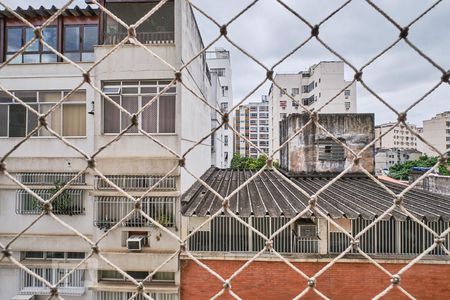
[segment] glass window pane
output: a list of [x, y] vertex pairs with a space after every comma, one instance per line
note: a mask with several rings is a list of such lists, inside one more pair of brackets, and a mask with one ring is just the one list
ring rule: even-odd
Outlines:
[[80, 49], [80, 28], [77, 26], [68, 26], [64, 28], [64, 35], [65, 33], [64, 40], [64, 51], [76, 51]]
[[[123, 96], [122, 99], [122, 107], [132, 114], [137, 112], [138, 110], [138, 96]], [[122, 120], [122, 130], [128, 126], [131, 123], [130, 116], [125, 113], [121, 112]], [[133, 127], [126, 133], [137, 133], [138, 131], [137, 127]]]
[[42, 54], [41, 57], [41, 62], [46, 63], [58, 62], [57, 61], [57, 55], [55, 54]]
[[7, 136], [8, 120], [8, 105], [0, 105], [0, 136], [5, 137]]
[[[142, 128], [145, 132], [150, 133], [157, 133], [157, 121], [158, 123], [157, 114], [157, 106], [158, 100], [154, 102], [142, 112], [141, 116], [141, 120]], [[149, 102], [153, 98], [148, 96], [147, 97], [143, 97], [142, 104], [143, 106]]]
[[86, 104], [63, 104], [63, 136], [86, 136]]
[[[27, 119], [28, 123], [27, 134], [37, 127], [38, 123], [38, 116], [29, 110], [28, 111], [28, 115]], [[37, 111], [38, 109], [38, 105], [36, 104], [32, 104], [31, 107]]]
[[12, 101], [12, 97], [7, 94], [6, 92], [0, 91], [0, 103], [11, 103]]
[[[116, 133], [120, 132], [120, 113], [119, 109], [108, 100], [104, 98], [104, 108], [103, 115], [104, 121], [103, 123], [104, 133]], [[118, 96], [110, 96], [110, 97], [114, 102], [119, 103], [120, 101], [120, 97]]]
[[62, 96], [60, 91], [42, 91], [44, 92], [39, 92], [39, 102], [51, 102], [55, 103], [61, 100]]
[[10, 105], [9, 106], [9, 136], [12, 137], [24, 137], [26, 132], [26, 108], [23, 106], [19, 104], [12, 104]]
[[7, 31], [7, 52], [17, 52], [22, 46], [22, 28], [8, 28]]
[[160, 97], [159, 106], [159, 133], [174, 133], [175, 131], [175, 96], [162, 96]]
[[[62, 109], [58, 108], [55, 110], [46, 118], [48, 126], [49, 127], [55, 131], [60, 134], [61, 132], [61, 110]], [[45, 113], [49, 111], [53, 105], [54, 104], [44, 104], [46, 105], [41, 104], [40, 107], [40, 113]], [[39, 132], [40, 137], [41, 136], [51, 136], [51, 134], [47, 129], [43, 128], [41, 128]]]
[[47, 252], [47, 259], [64, 259], [64, 252]]
[[100, 273], [99, 278], [100, 276], [100, 280], [106, 280], [123, 279], [123, 275], [122, 275], [118, 272], [114, 270], [101, 270]]
[[16, 97], [17, 97], [23, 101], [26, 102], [37, 102], [37, 92], [35, 91], [18, 91], [14, 93]]
[[42, 259], [44, 258], [44, 252], [40, 251], [27, 251], [24, 256], [25, 258]]
[[72, 53], [68, 52], [70, 53], [64, 53], [65, 56], [69, 59], [75, 62], [79, 62], [80, 60], [80, 53], [78, 52]]
[[67, 254], [67, 258], [70, 259], [84, 259], [85, 257], [85, 253], [83, 252], [68, 252]]
[[[86, 91], [82, 91], [78, 90], [70, 95], [65, 101], [74, 102], [86, 102]], [[70, 92], [65, 92], [64, 95], [66, 95]]]
[[85, 62], [91, 62], [95, 61], [95, 54], [92, 52], [83, 52], [82, 55], [82, 61]]
[[91, 51], [92, 53], [94, 50], [94, 46], [98, 44], [98, 27], [96, 26], [86, 26], [85, 25], [84, 30], [83, 50], [87, 52]]
[[40, 55], [38, 54], [24, 54], [23, 57], [23, 62], [26, 63], [39, 63], [40, 61]]
[[[55, 27], [48, 27], [44, 29], [43, 33], [44, 41], [52, 47], [56, 49], [57, 47], [57, 28]], [[51, 51], [45, 46], [44, 46], [43, 51]]]
[[[18, 56], [14, 58], [14, 59], [9, 62], [11, 64], [21, 64], [22, 62], [22, 55], [18, 55]], [[9, 59], [14, 55], [10, 54], [12, 55], [8, 55], [7, 54], [6, 59]]]
[[[34, 32], [32, 28], [26, 28], [25, 31], [25, 43], [27, 43], [34, 38]], [[38, 52], [39, 50], [39, 42], [40, 41], [36, 40], [24, 51], [29, 52]]]

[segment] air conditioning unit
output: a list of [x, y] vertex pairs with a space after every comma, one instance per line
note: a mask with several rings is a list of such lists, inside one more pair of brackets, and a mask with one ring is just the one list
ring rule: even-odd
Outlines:
[[299, 238], [316, 238], [317, 236], [317, 226], [313, 224], [299, 224], [297, 228], [297, 233]]
[[127, 249], [131, 251], [142, 251], [142, 249], [145, 245], [146, 241], [146, 236], [140, 235], [132, 235], [134, 236], [130, 236], [127, 240]]

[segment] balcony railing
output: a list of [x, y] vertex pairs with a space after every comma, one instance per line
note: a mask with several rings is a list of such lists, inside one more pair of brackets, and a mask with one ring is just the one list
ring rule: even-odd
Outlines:
[[[136, 37], [138, 41], [144, 44], [174, 44], [174, 32], [137, 32]], [[125, 32], [120, 32], [118, 33], [106, 33], [104, 39], [104, 45], [116, 45], [122, 41], [128, 34]]]
[[[117, 223], [131, 211], [134, 209], [135, 205], [133, 201], [123, 197], [115, 197], [103, 196], [101, 197], [95, 197], [95, 216], [94, 225], [101, 229], [108, 229]], [[142, 199], [141, 208], [143, 212], [144, 212], [155, 220], [160, 224], [167, 227], [171, 227], [175, 225], [175, 207], [176, 197], [146, 197]], [[122, 226], [133, 227], [142, 227], [151, 226], [151, 222], [138, 213], [136, 212], [125, 221], [121, 223]]]
[[[84, 213], [83, 199], [84, 194], [84, 190], [66, 190], [52, 202], [53, 213], [64, 215], [79, 215]], [[42, 211], [42, 204], [34, 197], [25, 190], [18, 190], [16, 194], [16, 214], [40, 214]], [[34, 192], [45, 200], [49, 199], [56, 192], [46, 189], [42, 189], [40, 190], [33, 190]]]
[[[85, 278], [85, 270], [81, 270], [77, 269], [66, 278], [63, 281], [58, 287], [58, 293], [62, 295], [68, 295], [79, 296], [84, 294], [85, 290], [84, 282]], [[35, 277], [20, 269], [20, 294], [33, 295], [50, 295], [50, 289]], [[29, 269], [45, 279], [50, 283], [55, 284], [68, 273], [72, 270], [69, 269], [53, 268], [31, 268]]]
[[[67, 183], [78, 174], [76, 173], [56, 173], [34, 172], [28, 172], [24, 173], [16, 173], [16, 177], [21, 183], [31, 185], [53, 185], [58, 182], [63, 183]], [[85, 184], [85, 178], [84, 173], [70, 184], [73, 185], [81, 185]]]
[[[125, 190], [146, 190], [153, 186], [162, 178], [162, 176], [144, 175], [106, 175], [105, 177], [116, 185]], [[176, 176], [169, 176], [160, 182], [154, 190], [162, 191], [163, 190], [176, 190]], [[95, 179], [95, 188], [99, 190], [115, 190], [115, 188], [109, 185], [110, 184], [100, 177], [96, 176]]]
[[[96, 294], [96, 300], [127, 300], [134, 296], [135, 292], [120, 292], [102, 291], [98, 291]], [[178, 300], [178, 294], [176, 293], [167, 293], [160, 292], [156, 293], [146, 293], [146, 295], [149, 295], [152, 299], [157, 300]], [[132, 299], [139, 300], [145, 300], [148, 298], [146, 298], [142, 295], [138, 295]]]
[[[232, 252], [260, 252], [265, 246], [265, 240], [232, 217], [224, 216], [220, 216], [215, 218], [211, 221], [209, 230], [200, 231], [193, 235], [189, 240], [189, 250], [194, 251], [209, 251]], [[274, 249], [281, 253], [318, 253], [319, 241], [317, 238], [299, 238], [289, 227], [274, 238], [273, 245]], [[241, 218], [246, 222], [250, 224], [255, 228], [268, 236], [286, 224], [290, 220], [287, 218], [251, 217], [249, 218]]]

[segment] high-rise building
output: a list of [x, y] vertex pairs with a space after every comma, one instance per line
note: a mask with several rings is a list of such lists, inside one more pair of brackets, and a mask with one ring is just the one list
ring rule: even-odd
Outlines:
[[[376, 149], [397, 149], [406, 150], [408, 149], [413, 150], [417, 150], [418, 144], [418, 138], [407, 128], [402, 123], [398, 124], [392, 122], [378, 125], [375, 128], [375, 137], [377, 138], [382, 137], [376, 141], [375, 145]], [[418, 132], [416, 125], [407, 123], [408, 125], [414, 132]], [[395, 124], [395, 128], [391, 129], [394, 126]]]
[[[213, 51], [207, 51], [206, 56], [207, 62], [210, 69], [213, 94], [215, 95], [211, 98], [216, 100], [215, 105], [224, 113], [229, 111], [233, 106], [233, 101], [232, 82], [231, 78], [232, 74], [230, 58], [230, 52], [222, 48], [217, 48]], [[211, 154], [212, 158], [212, 164], [217, 167], [222, 168], [229, 168], [233, 154], [233, 142], [234, 134], [227, 124], [224, 124], [221, 128], [217, 130], [211, 138], [212, 144]], [[212, 114], [212, 129], [216, 128], [221, 125], [222, 120], [217, 112], [213, 111]], [[233, 112], [229, 116], [229, 120], [233, 120]]]
[[253, 145], [247, 142], [242, 138], [236, 135], [235, 140], [235, 153], [238, 153], [242, 156], [256, 158], [262, 154], [252, 145], [256, 146], [265, 153], [268, 154], [270, 145], [269, 132], [269, 104], [266, 96], [263, 96], [261, 102], [252, 102], [240, 106], [236, 111], [236, 115], [234, 125], [237, 131], [251, 142]]
[[[269, 133], [271, 142], [272, 150], [278, 149], [279, 145], [279, 121], [290, 114], [304, 112], [299, 103], [311, 110], [317, 111], [324, 105], [329, 102], [324, 108], [320, 110], [320, 113], [356, 113], [357, 109], [356, 104], [356, 83], [350, 85], [351, 81], [344, 80], [344, 63], [341, 61], [323, 61], [310, 67], [308, 71], [292, 74], [278, 74], [274, 75], [274, 80], [281, 89], [272, 84], [269, 91], [268, 100], [269, 98], [270, 122], [269, 124], [271, 129]], [[329, 101], [338, 94], [341, 90], [345, 90], [330, 102]], [[289, 95], [297, 101], [293, 102], [287, 95]], [[279, 159], [279, 153], [277, 153], [274, 158]]]
[[[423, 132], [421, 133], [424, 139], [443, 153], [450, 151], [450, 110], [445, 112], [441, 113], [428, 120], [423, 120]], [[438, 154], [426, 145], [422, 143], [419, 143], [420, 150], [430, 156], [435, 156]]]
[[[161, 178], [179, 164], [179, 158], [159, 145], [157, 141], [179, 153], [184, 153], [210, 132], [211, 110], [178, 82], [171, 84], [176, 75], [167, 65], [134, 42], [125, 44], [90, 71], [90, 83], [83, 82], [82, 72], [36, 41], [22, 54], [16, 54], [34, 35], [34, 31], [8, 11], [0, 11], [1, 61], [17, 55], [11, 63], [1, 68], [1, 85], [40, 114], [46, 113], [65, 96], [70, 96], [46, 118], [49, 127], [83, 152], [92, 155], [99, 150], [95, 158], [96, 169], [108, 179], [134, 197], [139, 197], [162, 179], [158, 185], [141, 199], [141, 209], [175, 235], [180, 236], [180, 195], [195, 181], [184, 169], [178, 168], [165, 179]], [[142, 280], [155, 271], [152, 281], [145, 284], [145, 292], [154, 299], [179, 300], [180, 269], [177, 257], [157, 270], [179, 247], [179, 242], [136, 211], [124, 219], [135, 207], [135, 203], [111, 186], [97, 172], [90, 168], [73, 182], [51, 205], [56, 216], [94, 242], [98, 240], [115, 224], [120, 224], [97, 244], [101, 255], [135, 279]], [[6, 159], [9, 173], [46, 201], [87, 166], [86, 158], [44, 128], [40, 129]], [[94, 6], [71, 7], [43, 30], [44, 40], [86, 71], [128, 36], [128, 30]], [[16, 260], [46, 280], [54, 284], [92, 252], [91, 245], [47, 214], [9, 246]], [[191, 7], [180, 0], [167, 2], [137, 28], [136, 39], [177, 69], [204, 48]], [[129, 299], [137, 288], [111, 265], [95, 255], [83, 263], [58, 286], [58, 294], [65, 299], [98, 300]], [[0, 175], [0, 241], [3, 246], [33, 222], [43, 211], [42, 203], [4, 175]], [[38, 125], [38, 116], [3, 90], [0, 96], [0, 158], [7, 153]], [[0, 268], [0, 299], [48, 299], [51, 290], [40, 281], [4, 258]], [[146, 2], [101, 0], [100, 4], [129, 24], [133, 24], [160, 3], [153, 1]], [[207, 99], [210, 80], [205, 57], [201, 56], [181, 72], [183, 83]], [[206, 141], [192, 150], [186, 157], [185, 167], [198, 177], [210, 167], [210, 143]], [[15, 11], [37, 27], [55, 13], [55, 7], [19, 9]], [[133, 115], [150, 101], [154, 101], [138, 116], [138, 122], [106, 149], [102, 149], [135, 120], [118, 108], [117, 104]], [[103, 91], [105, 98], [94, 90], [90, 84]], [[72, 95], [68, 93], [81, 84]], [[155, 98], [165, 88], [165, 94]]]

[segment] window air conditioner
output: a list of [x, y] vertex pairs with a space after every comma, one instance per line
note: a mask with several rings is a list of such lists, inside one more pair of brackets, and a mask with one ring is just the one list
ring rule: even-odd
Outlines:
[[317, 227], [318, 226], [314, 225], [299, 224], [297, 229], [298, 237], [301, 238], [316, 238], [317, 236]]
[[134, 236], [130, 236], [127, 240], [127, 249], [131, 251], [141, 251], [145, 244], [146, 237], [144, 236], [136, 235], [132, 235]]

